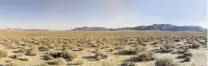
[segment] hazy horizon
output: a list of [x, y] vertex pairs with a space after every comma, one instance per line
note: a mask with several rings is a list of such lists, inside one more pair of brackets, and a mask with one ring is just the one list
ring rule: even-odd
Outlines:
[[35, 29], [33, 28], [40, 29], [48, 29], [52, 30], [69, 29], [73, 29], [73, 28], [86, 26], [93, 27], [119, 28], [122, 27], [131, 27], [143, 25], [162, 24], [170, 24], [182, 26], [185, 25], [192, 25], [201, 26], [205, 28], [208, 28], [207, 21], [207, 1], [205, 0], [0, 0], [0, 28], [18, 28]]

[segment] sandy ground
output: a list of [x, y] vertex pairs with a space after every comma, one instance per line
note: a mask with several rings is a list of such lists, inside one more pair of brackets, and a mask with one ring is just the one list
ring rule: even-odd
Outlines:
[[[94, 49], [88, 48], [82, 51], [78, 51], [75, 53], [79, 54], [79, 58], [78, 56], [77, 60], [81, 60], [85, 63], [84, 64], [79, 66], [110, 66], [108, 65], [114, 66], [118, 66], [124, 61], [129, 58], [133, 57], [133, 55], [115, 55], [113, 51], [112, 54], [106, 59], [105, 59], [98, 61], [93, 58], [90, 58], [95, 55], [89, 51], [91, 51]], [[191, 62], [188, 62], [180, 63], [184, 66], [193, 66], [191, 65], [200, 66], [208, 66], [207, 63], [207, 52], [208, 52], [206, 48], [201, 48], [199, 49], [191, 49], [191, 51], [193, 54], [193, 58]], [[20, 66], [34, 66], [45, 62], [47, 61], [42, 60], [40, 56], [41, 56], [41, 53], [36, 56], [32, 57], [28, 57], [29, 59], [29, 61], [25, 61], [15, 60], [8, 58], [0, 58], [0, 64], [8, 63], [4, 61], [9, 61], [14, 62], [14, 63], [19, 65]], [[180, 55], [178, 54], [162, 53], [155, 53], [155, 56], [158, 58], [171, 57], [177, 60], [175, 61], [178, 62], [182, 61], [182, 59], [177, 59], [176, 57]], [[154, 66], [154, 62], [156, 61], [150, 61], [148, 62], [137, 62], [135, 63], [139, 66]], [[12, 51], [13, 51], [15, 50], [8, 49], [6, 48], [0, 44], [0, 48], [1, 50], [5, 50], [9, 52], [9, 55], [13, 55]], [[152, 48], [148, 50], [150, 50], [154, 49], [152, 45], [148, 45], [149, 48]]]

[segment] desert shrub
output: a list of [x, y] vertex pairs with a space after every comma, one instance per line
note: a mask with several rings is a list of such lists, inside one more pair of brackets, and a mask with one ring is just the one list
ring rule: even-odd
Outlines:
[[137, 46], [136, 47], [137, 53], [145, 52], [147, 49], [147, 48], [148, 47], [139, 45]]
[[19, 66], [17, 64], [13, 63], [8, 63], [6, 64], [2, 65], [4, 66]]
[[22, 48], [21, 48], [16, 51], [13, 52], [15, 53], [22, 53], [26, 52], [26, 49]]
[[35, 66], [49, 66], [49, 64], [47, 63], [44, 63], [40, 64]]
[[63, 58], [57, 58], [49, 62], [48, 63], [48, 64], [53, 65], [65, 65], [67, 63], [65, 59]]
[[202, 45], [200, 43], [196, 41], [192, 41], [191, 44], [192, 44], [191, 48], [197, 49]]
[[184, 53], [183, 56], [186, 57], [192, 57], [194, 55], [190, 52], [192, 51], [188, 51]]
[[137, 66], [135, 63], [131, 62], [125, 62], [120, 65], [122, 66]]
[[150, 52], [144, 52], [139, 54], [132, 60], [136, 61], [140, 61], [138, 62], [143, 61], [150, 61], [156, 59], [154, 57], [154, 53]]
[[18, 58], [23, 57], [23, 54], [16, 54], [18, 55], [13, 55], [9, 56], [10, 58], [15, 59], [20, 59]]
[[184, 53], [183, 54], [184, 59], [185, 57], [184, 61], [189, 61], [187, 62], [191, 61], [191, 60], [193, 56], [193, 54], [189, 51], [188, 51]]
[[139, 53], [144, 52], [148, 49], [144, 46], [138, 45], [138, 46], [131, 48], [127, 48], [121, 51], [120, 50], [120, 54], [127, 55], [133, 55]]
[[175, 61], [171, 58], [165, 57], [163, 58], [157, 59], [155, 62], [155, 66], [182, 66], [178, 63], [174, 62]]
[[116, 66], [116, 64], [112, 62], [108, 61], [104, 62], [103, 61], [101, 66]]
[[180, 54], [187, 52], [189, 50], [187, 49], [179, 49], [178, 48], [177, 53], [182, 53]]
[[120, 54], [125, 55], [130, 55], [137, 54], [137, 49], [135, 48], [127, 48], [119, 52]]
[[0, 50], [0, 58], [7, 57], [8, 56], [8, 52], [6, 51]]
[[53, 60], [55, 58], [53, 56], [49, 54], [45, 54], [43, 57], [44, 60]]
[[109, 55], [105, 52], [99, 51], [95, 54], [95, 58], [98, 60], [104, 59], [108, 58]]
[[24, 61], [28, 61], [30, 60], [26, 57], [20, 57], [19, 60]]
[[70, 62], [69, 61], [68, 65], [82, 65], [83, 64], [83, 60], [76, 60], [78, 61]]
[[169, 52], [173, 51], [176, 46], [175, 44], [169, 43], [167, 44], [165, 44], [161, 47], [160, 48], [161, 51], [164, 52]]
[[146, 46], [147, 44], [148, 43], [145, 43], [149, 41], [144, 41], [144, 42], [142, 42], [138, 45]]
[[124, 46], [120, 45], [118, 47], [117, 45], [114, 49], [118, 50], [126, 48]]
[[77, 57], [77, 54], [72, 51], [68, 51], [70, 50], [66, 51], [63, 51], [62, 54], [63, 58], [69, 60], [70, 61]]
[[26, 50], [25, 55], [30, 56], [35, 56], [39, 53], [38, 52], [37, 50], [30, 50], [32, 51], [27, 51]]
[[76, 55], [73, 51], [64, 51], [60, 52], [52, 52], [46, 53], [43, 57], [43, 59], [48, 60], [52, 60], [54, 58], [63, 58], [67, 60], [68, 61], [70, 61], [77, 57], [77, 53]]
[[76, 47], [78, 48], [74, 48], [70, 50], [77, 51], [81, 51], [85, 49], [82, 47]]
[[43, 45], [44, 46], [39, 46], [38, 49], [40, 51], [48, 51], [50, 49], [48, 47]]

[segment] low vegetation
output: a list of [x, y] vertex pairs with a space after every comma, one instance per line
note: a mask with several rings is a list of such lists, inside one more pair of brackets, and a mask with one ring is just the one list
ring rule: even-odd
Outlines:
[[8, 56], [8, 52], [6, 51], [0, 50], [0, 58], [3, 58]]
[[178, 63], [176, 61], [175, 63], [173, 59], [168, 57], [164, 57], [164, 58], [157, 59], [155, 63], [155, 66], [182, 66]]
[[[30, 34], [24, 33], [20, 36], [6, 37], [0, 35], [0, 63], [5, 63], [4, 66], [23, 66], [20, 64], [25, 64], [29, 66], [87, 66], [142, 66], [146, 66], [144, 65], [151, 66], [183, 66], [183, 64], [190, 64], [197, 56], [193, 53], [198, 53], [202, 50], [206, 49], [207, 37], [203, 34], [199, 33], [177, 32], [147, 32], [143, 31], [139, 32], [135, 31], [119, 32], [98, 32], [83, 32], [82, 35], [75, 31], [73, 36], [68, 34], [67, 32], [65, 33], [56, 34], [56, 32], [50, 34], [44, 33], [44, 36], [42, 36], [42, 33], [35, 33], [31, 32]], [[174, 58], [162, 57], [167, 55]], [[9, 59], [11, 61], [5, 61]], [[203, 60], [199, 62], [204, 62]], [[196, 64], [198, 66], [202, 66], [200, 65]], [[18, 64], [11, 63], [13, 62]], [[182, 63], [176, 63], [181, 62]], [[22, 62], [20, 63], [17, 62]]]

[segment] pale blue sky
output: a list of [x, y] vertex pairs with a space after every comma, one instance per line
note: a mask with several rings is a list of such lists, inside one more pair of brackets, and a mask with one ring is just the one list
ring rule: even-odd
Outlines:
[[96, 27], [96, 26], [112, 28], [124, 27], [128, 27], [141, 25], [160, 24], [165, 23], [163, 24], [185, 25], [199, 25], [205, 27], [207, 26], [206, 19], [207, 4], [206, 0], [0, 0], [0, 28], [31, 28], [54, 29], [69, 29], [77, 27], [88, 26]]

